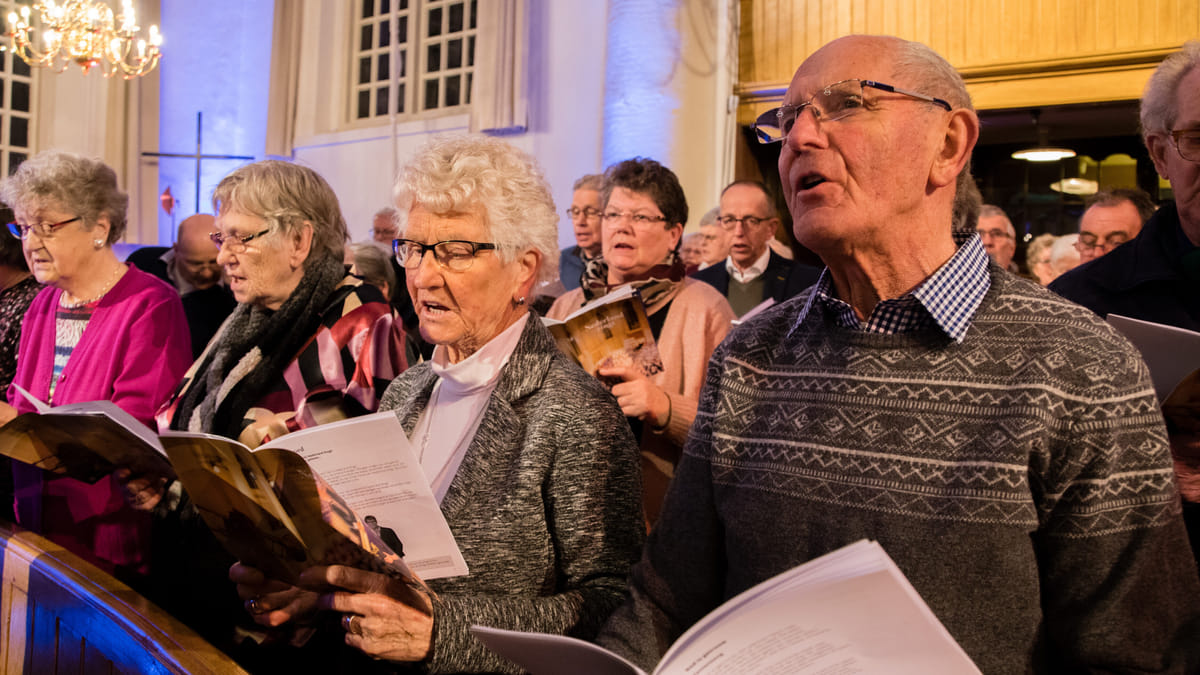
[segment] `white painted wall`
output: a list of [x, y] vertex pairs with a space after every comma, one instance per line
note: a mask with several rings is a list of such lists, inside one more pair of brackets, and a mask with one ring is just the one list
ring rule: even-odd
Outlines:
[[[194, 153], [196, 149], [196, 113], [203, 112], [202, 147], [203, 154], [234, 155], [261, 158], [264, 151], [273, 1], [207, 0], [200, 2], [164, 2], [162, 7], [163, 55], [160, 66], [159, 136], [157, 146], [145, 149], [168, 153]], [[158, 208], [158, 239], [165, 244], [174, 240], [177, 223], [196, 212], [211, 212], [211, 192], [222, 177], [248, 160], [206, 160], [202, 161], [199, 205], [196, 201], [195, 160], [183, 158], [161, 158], [157, 160], [159, 193], [169, 186], [178, 203], [172, 216]]]
[[[348, 67], [344, 59], [327, 58], [329, 54], [346, 54], [349, 31], [348, 4], [306, 0], [296, 138], [294, 159], [319, 171], [337, 192], [354, 240], [365, 238], [374, 212], [391, 202], [391, 188], [396, 169], [433, 133], [467, 131], [466, 114], [371, 126], [348, 122], [347, 92]], [[570, 204], [571, 184], [580, 175], [599, 172], [604, 63], [606, 2], [530, 0], [531, 71], [530, 131], [506, 139], [535, 156], [543, 167], [560, 211]], [[569, 220], [559, 225], [563, 246], [572, 241]]]
[[[374, 211], [389, 203], [394, 170], [431, 134], [467, 130], [467, 118], [463, 115], [367, 127], [347, 122], [346, 89], [349, 69], [344, 60], [329, 58], [328, 54], [346, 54], [349, 31], [349, 11], [336, 3], [306, 0], [295, 159], [321, 172], [337, 191], [354, 239], [365, 238]], [[535, 156], [547, 174], [560, 214], [570, 203], [572, 182], [583, 174], [601, 172], [606, 46], [607, 2], [575, 0], [530, 0], [531, 25], [530, 130], [506, 139]], [[669, 83], [681, 104], [674, 114], [675, 128], [662, 130], [670, 136], [672, 152], [664, 161], [679, 173], [696, 220], [717, 198], [724, 174], [717, 102], [725, 99], [718, 91], [720, 64], [716, 38], [719, 8], [734, 0], [690, 0], [680, 3], [677, 19], [680, 45]], [[560, 244], [573, 244], [569, 220], [560, 219]]]

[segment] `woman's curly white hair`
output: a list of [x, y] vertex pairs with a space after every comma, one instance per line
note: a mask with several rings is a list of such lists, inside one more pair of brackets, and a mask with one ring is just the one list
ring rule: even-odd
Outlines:
[[402, 232], [406, 229], [408, 214], [417, 203], [434, 214], [466, 213], [479, 210], [502, 262], [510, 263], [523, 251], [536, 250], [542, 254], [537, 281], [553, 281], [558, 275], [558, 216], [549, 187], [534, 159], [526, 153], [501, 140], [481, 135], [438, 136], [418, 150], [417, 154], [400, 170], [394, 189], [394, 199], [399, 211], [399, 223]]

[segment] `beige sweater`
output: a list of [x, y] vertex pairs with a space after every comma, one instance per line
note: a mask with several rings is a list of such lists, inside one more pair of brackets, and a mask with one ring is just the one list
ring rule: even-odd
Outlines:
[[[708, 284], [686, 277], [674, 292], [657, 345], [664, 364], [664, 370], [652, 378], [653, 382], [667, 394], [671, 402], [671, 415], [666, 429], [660, 433], [645, 432], [641, 443], [647, 516], [652, 521], [656, 518], [660, 502], [697, 410], [700, 390], [705, 378], [708, 360], [716, 347], [724, 338], [736, 318], [725, 297]], [[550, 318], [561, 320], [584, 304], [582, 290], [575, 289], [559, 297], [547, 313]]]

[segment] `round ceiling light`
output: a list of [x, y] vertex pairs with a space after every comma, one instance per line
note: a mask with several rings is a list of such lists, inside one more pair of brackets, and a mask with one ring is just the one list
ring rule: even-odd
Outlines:
[[1048, 147], [1035, 147], [1016, 151], [1010, 156], [1015, 159], [1033, 162], [1051, 162], [1076, 156], [1076, 152], [1072, 150], [1064, 148]]

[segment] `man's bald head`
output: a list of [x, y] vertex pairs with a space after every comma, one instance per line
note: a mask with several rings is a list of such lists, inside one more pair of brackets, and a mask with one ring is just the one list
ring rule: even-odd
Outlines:
[[221, 266], [216, 263], [218, 248], [209, 236], [216, 229], [214, 216], [207, 214], [197, 214], [183, 220], [179, 226], [178, 237], [174, 247], [175, 253], [176, 269], [184, 281], [191, 284], [199, 291], [208, 288], [219, 282], [221, 277]]

